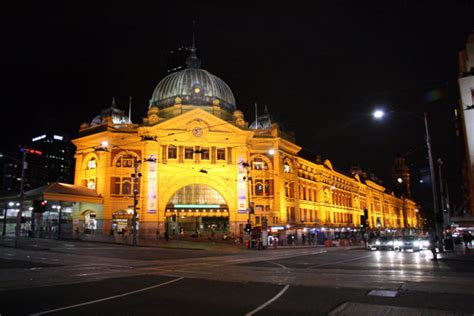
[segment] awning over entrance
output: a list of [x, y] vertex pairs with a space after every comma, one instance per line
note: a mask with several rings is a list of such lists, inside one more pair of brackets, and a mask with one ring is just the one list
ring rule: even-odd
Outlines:
[[[24, 196], [24, 200], [49, 200], [60, 201], [79, 202], [83, 202], [99, 204], [103, 204], [103, 198], [93, 190], [83, 187], [64, 183], [56, 182], [25, 192]], [[0, 201], [17, 200], [21, 197], [17, 195], [15, 196], [0, 197]]]

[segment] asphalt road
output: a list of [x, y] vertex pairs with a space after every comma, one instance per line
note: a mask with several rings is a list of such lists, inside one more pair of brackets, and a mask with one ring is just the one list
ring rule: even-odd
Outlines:
[[[428, 251], [417, 252], [370, 251], [350, 248], [300, 248], [259, 251], [241, 250], [230, 253], [224, 250], [212, 251], [132, 247], [117, 245], [86, 243], [55, 242], [42, 250], [19, 249], [0, 247], [0, 315], [55, 314], [59, 315], [80, 314], [102, 315], [107, 314], [214, 315], [344, 315], [379, 315], [390, 312], [394, 315], [472, 315], [474, 311], [474, 259], [472, 254], [465, 254], [462, 248], [456, 253], [441, 254], [439, 261], [433, 261]], [[388, 291], [377, 293], [372, 290]]]

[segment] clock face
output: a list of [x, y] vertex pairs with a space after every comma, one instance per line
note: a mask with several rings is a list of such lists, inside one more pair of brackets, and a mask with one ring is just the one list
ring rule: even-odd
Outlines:
[[198, 137], [202, 136], [203, 132], [203, 131], [200, 127], [196, 127], [192, 129], [192, 134], [197, 137]]

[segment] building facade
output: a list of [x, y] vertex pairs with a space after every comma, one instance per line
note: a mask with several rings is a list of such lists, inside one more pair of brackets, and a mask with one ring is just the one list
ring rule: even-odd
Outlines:
[[461, 51], [459, 55], [460, 76], [458, 81], [460, 92], [460, 108], [458, 112], [461, 120], [465, 144], [466, 159], [465, 184], [468, 201], [467, 206], [468, 213], [471, 217], [474, 216], [474, 33], [471, 33], [468, 38], [465, 50]]
[[87, 227], [106, 234], [112, 231], [131, 230], [133, 210], [137, 211], [140, 236], [155, 236], [157, 232], [192, 234], [229, 234], [242, 235], [246, 224], [250, 222], [253, 227], [267, 227], [271, 230], [298, 233], [312, 229], [332, 231], [358, 231], [365, 209], [370, 227], [399, 229], [418, 226], [416, 203], [408, 198], [398, 198], [384, 187], [372, 181], [337, 172], [329, 161], [311, 161], [298, 155], [301, 149], [290, 134], [286, 133], [272, 120], [267, 112], [250, 125], [237, 107], [233, 93], [225, 82], [200, 67], [199, 61], [193, 50], [185, 69], [170, 74], [158, 83], [152, 95], [147, 115], [141, 124], [133, 124], [125, 114], [113, 106], [94, 119], [91, 124], [82, 124], [78, 137], [72, 141], [77, 146], [76, 157], [75, 184], [93, 189], [103, 197], [103, 208], [74, 214], [75, 229], [82, 230]]

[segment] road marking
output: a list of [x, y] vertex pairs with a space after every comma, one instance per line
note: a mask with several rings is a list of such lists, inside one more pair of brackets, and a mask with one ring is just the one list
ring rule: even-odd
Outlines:
[[64, 310], [78, 307], [88, 305], [113, 299], [123, 297], [141, 292], [156, 288], [182, 280], [185, 277], [182, 277], [166, 282], [155, 285], [141, 289], [133, 291], [118, 295], [113, 296], [100, 299], [83, 303], [67, 306], [55, 309], [37, 313], [31, 314], [32, 316], [35, 315], [41, 315], [55, 312]]
[[327, 266], [340, 263], [344, 263], [358, 260], [369, 257], [373, 257], [370, 255], [366, 255], [368, 256], [363, 256], [346, 260], [333, 262], [319, 265], [312, 266], [307, 268], [308, 269], [318, 268], [320, 267]]
[[281, 264], [275, 262], [269, 261], [266, 262], [279, 266], [284, 269], [289, 269], [287, 267]]
[[275, 301], [282, 295], [284, 294], [289, 287], [291, 285], [287, 284], [278, 294], [271, 299], [267, 301], [267, 302], [260, 306], [250, 312], [245, 314], [245, 316], [250, 316], [256, 313], [264, 308]]
[[374, 296], [389, 297], [396, 297], [398, 293], [398, 291], [388, 290], [372, 290], [366, 295], [370, 296]]

